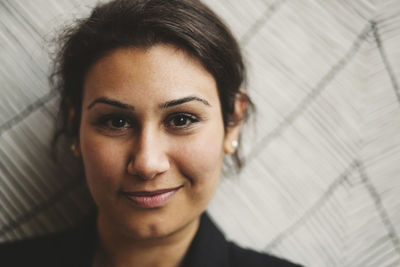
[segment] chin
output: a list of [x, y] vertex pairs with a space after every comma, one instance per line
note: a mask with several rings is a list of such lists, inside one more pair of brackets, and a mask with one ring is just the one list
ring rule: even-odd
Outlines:
[[[114, 214], [115, 218], [112, 223], [114, 230], [118, 229], [125, 236], [135, 240], [144, 240], [161, 239], [172, 235], [185, 229], [199, 218], [201, 214], [187, 214], [186, 216], [182, 216], [182, 214], [176, 214], [176, 212], [171, 212], [166, 206], [161, 208], [149, 209], [135, 209], [134, 211], [126, 212], [117, 212], [120, 214]], [[126, 215], [121, 217], [121, 214], [125, 214]]]

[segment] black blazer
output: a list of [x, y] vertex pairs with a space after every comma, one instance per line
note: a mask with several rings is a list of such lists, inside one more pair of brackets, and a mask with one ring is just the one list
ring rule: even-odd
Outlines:
[[[91, 267], [94, 248], [96, 240], [96, 233], [95, 220], [91, 219], [82, 224], [78, 227], [71, 230], [60, 233], [32, 239], [0, 244], [0, 265], [4, 267], [24, 267], [28, 266], [53, 267]], [[254, 267], [293, 267], [300, 266], [272, 256], [255, 252], [251, 250], [241, 248], [231, 242], [227, 242], [222, 234], [217, 228], [206, 214], [202, 214], [200, 226], [183, 262], [183, 267], [245, 267], [249, 266]]]

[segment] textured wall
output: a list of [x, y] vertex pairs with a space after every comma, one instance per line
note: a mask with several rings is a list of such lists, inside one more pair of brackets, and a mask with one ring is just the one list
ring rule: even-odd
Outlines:
[[[249, 67], [248, 89], [258, 108], [257, 122], [246, 127], [243, 145], [248, 161], [241, 175], [227, 175], [209, 209], [228, 237], [243, 245], [280, 255], [309, 266], [400, 266], [400, 90], [399, 86], [400, 62], [400, 1], [356, 0], [352, 1], [338, 0], [206, 0], [208, 4], [230, 25], [241, 44]], [[52, 39], [57, 28], [73, 18], [86, 14], [95, 1], [1, 0], [0, 6], [0, 241], [12, 240], [59, 230], [72, 224], [89, 210], [89, 202], [85, 187], [80, 178], [73, 175], [74, 169], [69, 162], [64, 162], [62, 170], [53, 163], [48, 151], [57, 100], [57, 95], [50, 91], [47, 81]]]

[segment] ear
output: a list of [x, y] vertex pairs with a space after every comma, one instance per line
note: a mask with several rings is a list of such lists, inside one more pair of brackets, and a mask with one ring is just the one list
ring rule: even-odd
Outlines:
[[[76, 158], [81, 156], [81, 153], [79, 141], [79, 137], [75, 137], [73, 141], [70, 147], [70, 148]], [[73, 122], [75, 118], [76, 114], [76, 113], [75, 109], [71, 107], [68, 112], [68, 119], [67, 124], [68, 130], [71, 130], [73, 127]]]
[[241, 92], [236, 95], [234, 106], [234, 113], [229, 116], [224, 141], [224, 152], [227, 154], [234, 154], [237, 148], [243, 121], [246, 112], [247, 106], [247, 98], [245, 93]]

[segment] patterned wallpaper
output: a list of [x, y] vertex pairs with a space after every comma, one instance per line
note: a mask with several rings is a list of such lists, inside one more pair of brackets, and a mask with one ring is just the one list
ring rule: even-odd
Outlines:
[[[206, 0], [208, 4], [230, 25], [241, 44], [249, 70], [247, 88], [258, 109], [257, 117], [246, 125], [242, 143], [247, 162], [241, 173], [236, 175], [227, 169], [216, 196], [208, 210], [230, 239], [244, 246], [275, 254], [309, 266], [400, 266], [400, 26], [400, 1], [352, 0]], [[72, 225], [89, 211], [91, 204], [82, 178], [76, 176], [76, 164], [67, 159], [59, 166], [54, 163], [49, 150], [58, 97], [49, 87], [47, 78], [50, 60], [54, 47], [52, 40], [61, 26], [87, 14], [96, 1], [60, 0], [1, 0], [0, 6], [0, 241], [4, 242], [56, 231]]]

